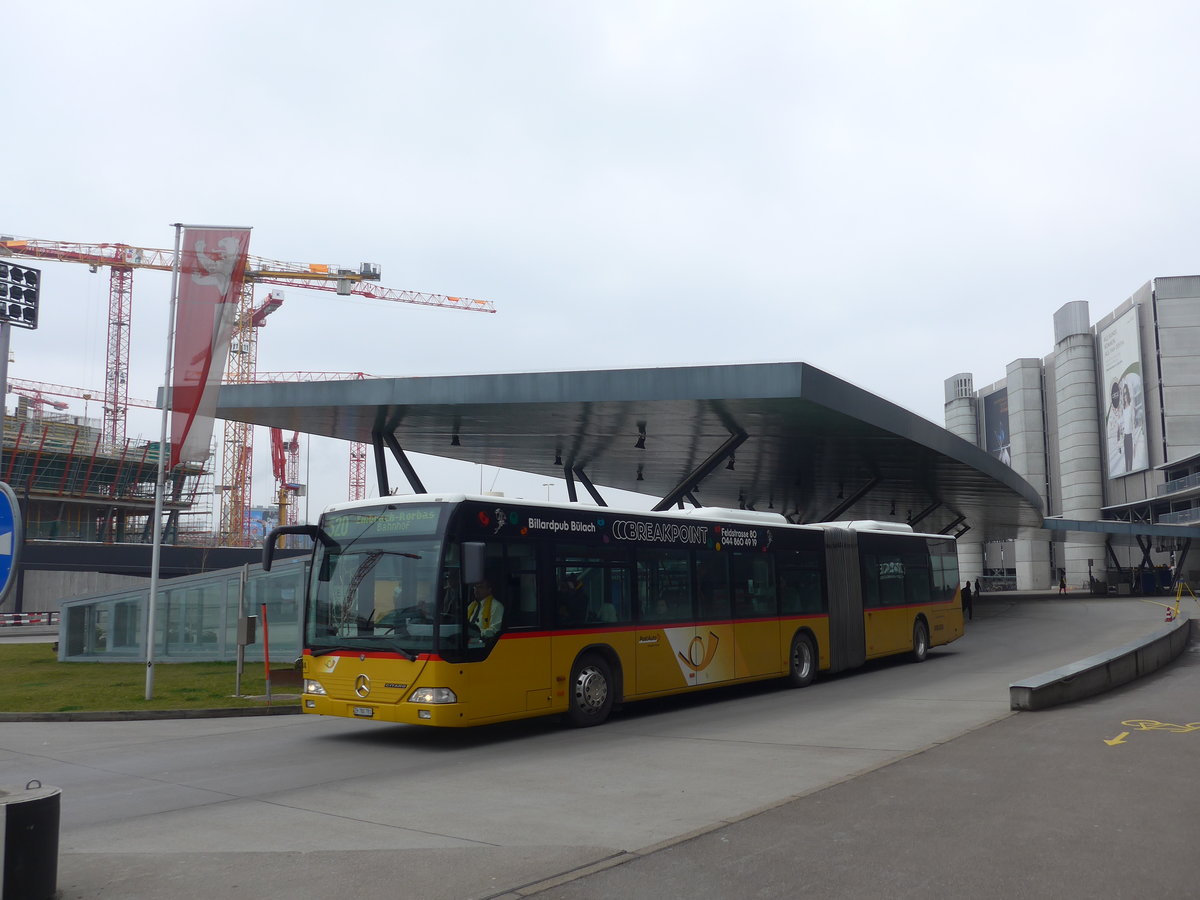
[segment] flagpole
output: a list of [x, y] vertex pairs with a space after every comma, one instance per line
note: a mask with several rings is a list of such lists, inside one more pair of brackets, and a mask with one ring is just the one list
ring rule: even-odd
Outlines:
[[174, 332], [178, 300], [178, 288], [180, 268], [182, 223], [174, 223], [176, 231], [167, 334], [166, 362], [164, 372], [158, 465], [156, 482], [152, 553], [146, 632], [146, 668], [145, 697], [146, 701], [153, 700], [155, 615], [157, 602], [162, 542], [162, 518], [164, 502], [167, 449], [168, 417], [172, 404], [171, 392]]

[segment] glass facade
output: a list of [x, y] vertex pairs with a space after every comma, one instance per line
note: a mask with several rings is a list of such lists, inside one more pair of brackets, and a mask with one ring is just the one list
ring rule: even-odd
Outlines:
[[[256, 644], [246, 646], [245, 659], [261, 662], [264, 652], [264, 631], [268, 637], [272, 662], [293, 659], [299, 655], [303, 596], [309, 565], [306, 557], [277, 561], [268, 574], [258, 565], [160, 581], [155, 612], [155, 662], [237, 660], [237, 625], [239, 614], [258, 617]], [[59, 659], [63, 661], [101, 661], [128, 662], [144, 659], [148, 588], [64, 601], [60, 621]]]

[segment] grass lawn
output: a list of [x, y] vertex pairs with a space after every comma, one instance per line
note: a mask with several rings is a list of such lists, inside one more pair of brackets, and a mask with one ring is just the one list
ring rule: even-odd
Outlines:
[[[0, 712], [52, 712], [253, 707], [266, 705], [264, 700], [235, 698], [236, 664], [231, 662], [155, 663], [153, 700], [145, 700], [146, 667], [144, 663], [60, 663], [50, 643], [0, 644], [0, 671], [7, 673], [0, 681]], [[242, 693], [261, 695], [265, 693], [263, 663], [245, 663], [242, 679]], [[296, 699], [279, 697], [283, 693], [295, 693], [297, 687], [273, 683], [274, 705], [294, 704]]]

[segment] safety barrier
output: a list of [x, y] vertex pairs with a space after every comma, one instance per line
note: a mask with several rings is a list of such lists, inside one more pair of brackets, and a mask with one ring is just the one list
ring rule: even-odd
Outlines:
[[1014, 710], [1032, 710], [1043, 709], [1097, 695], [1155, 671], [1173, 660], [1183, 651], [1190, 637], [1192, 622], [1185, 616], [1170, 619], [1168, 624], [1138, 640], [1117, 648], [1010, 685], [1010, 707]]
[[58, 626], [60, 619], [60, 613], [56, 611], [0, 614], [0, 627], [13, 626], [26, 626], [30, 625], [43, 626]]

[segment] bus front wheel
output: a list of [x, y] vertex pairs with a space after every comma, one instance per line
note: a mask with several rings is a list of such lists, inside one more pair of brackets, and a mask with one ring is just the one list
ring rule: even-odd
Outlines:
[[812, 639], [807, 633], [797, 633], [793, 638], [789, 660], [789, 673], [788, 678], [791, 685], [795, 687], [805, 687], [811, 684], [815, 678], [818, 665], [816, 649]]
[[913, 638], [913, 648], [911, 654], [913, 662], [921, 662], [925, 660], [928, 654], [929, 648], [929, 638], [928, 627], [923, 619], [917, 619], [914, 625]]
[[611, 669], [607, 662], [597, 654], [587, 654], [579, 658], [573, 667], [570, 684], [570, 697], [567, 715], [568, 722], [575, 727], [586, 727], [600, 724], [608, 718], [614, 702], [614, 684]]

